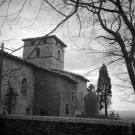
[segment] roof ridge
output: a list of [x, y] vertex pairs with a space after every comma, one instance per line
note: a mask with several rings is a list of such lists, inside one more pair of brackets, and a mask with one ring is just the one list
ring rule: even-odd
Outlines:
[[[9, 53], [4, 51], [3, 53], [5, 58], [7, 55], [8, 58], [13, 59], [16, 61], [19, 61], [21, 63], [27, 64], [32, 67], [35, 68], [41, 68], [39, 69], [43, 70], [53, 73], [57, 74], [71, 80], [72, 81], [76, 83], [78, 82], [72, 78], [68, 76], [66, 76], [62, 74], [55, 72], [50, 69], [45, 68], [37, 65], [28, 61], [21, 58], [17, 56], [9, 54]], [[2, 51], [0, 49], [0, 55]]]
[[53, 68], [51, 69], [54, 70], [60, 71], [65, 73], [74, 75], [79, 77], [87, 81], [88, 82], [90, 82], [88, 79], [81, 75], [70, 71], [62, 70], [57, 69]]
[[55, 35], [47, 35], [49, 36], [44, 36], [31, 38], [25, 38], [21, 40], [24, 41], [37, 39], [48, 38], [46, 37], [50, 38], [49, 37], [51, 38], [52, 37], [56, 39], [61, 43], [62, 43], [64, 47], [67, 47], [67, 45]]

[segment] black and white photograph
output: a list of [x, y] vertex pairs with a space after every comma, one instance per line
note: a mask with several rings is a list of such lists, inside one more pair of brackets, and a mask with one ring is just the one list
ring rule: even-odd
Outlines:
[[0, 0], [0, 135], [135, 135], [135, 0]]

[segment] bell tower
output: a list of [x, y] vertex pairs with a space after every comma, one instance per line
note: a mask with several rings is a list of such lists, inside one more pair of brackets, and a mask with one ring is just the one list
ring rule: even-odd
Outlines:
[[23, 59], [26, 59], [26, 61], [30, 62], [40, 67], [46, 68], [47, 69], [54, 68], [60, 70], [64, 70], [64, 53], [65, 47], [67, 47], [59, 38], [54, 35], [50, 35], [52, 36], [43, 37], [31, 38], [23, 39], [22, 41], [24, 42], [23, 55]]

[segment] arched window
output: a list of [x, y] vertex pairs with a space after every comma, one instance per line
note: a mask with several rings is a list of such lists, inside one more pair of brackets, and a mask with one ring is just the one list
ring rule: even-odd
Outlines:
[[39, 57], [40, 55], [40, 48], [36, 48], [36, 57]]
[[27, 91], [27, 79], [25, 77], [22, 81], [22, 86], [21, 91], [22, 93], [26, 93]]
[[60, 50], [58, 50], [58, 60], [60, 60]]

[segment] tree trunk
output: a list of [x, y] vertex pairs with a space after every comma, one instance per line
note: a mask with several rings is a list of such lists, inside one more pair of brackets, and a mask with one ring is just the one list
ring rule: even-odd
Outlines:
[[[134, 64], [132, 66], [132, 62], [134, 61], [128, 60], [124, 60], [126, 61], [126, 65], [128, 72], [131, 83], [133, 87], [135, 93], [135, 78], [134, 67], [135, 69]], [[130, 58], [129, 57], [129, 59], [130, 59]]]
[[135, 77], [134, 68], [135, 70], [134, 63], [134, 55], [135, 51], [134, 46], [131, 50], [130, 55], [128, 53], [125, 47], [126, 46], [124, 42], [119, 34], [115, 35], [114, 35], [121, 48], [122, 54], [123, 54], [123, 58], [125, 59], [127, 69], [131, 83], [135, 93]]
[[107, 108], [106, 98], [104, 104], [105, 102], [105, 115], [107, 116], [108, 115]]

